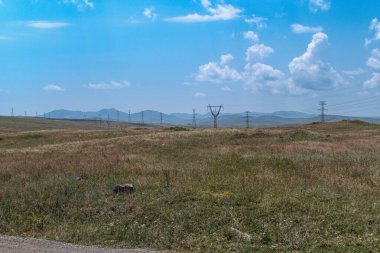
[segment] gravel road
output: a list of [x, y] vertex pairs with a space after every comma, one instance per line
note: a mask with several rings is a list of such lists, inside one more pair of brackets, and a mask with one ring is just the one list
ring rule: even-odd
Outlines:
[[154, 253], [154, 251], [147, 250], [143, 249], [106, 249], [76, 245], [46, 240], [41, 239], [27, 238], [16, 237], [6, 236], [0, 236], [0, 253]]

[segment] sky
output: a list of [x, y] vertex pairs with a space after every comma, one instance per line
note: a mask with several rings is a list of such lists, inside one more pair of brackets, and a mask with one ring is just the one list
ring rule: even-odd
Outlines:
[[266, 112], [291, 110], [317, 114], [319, 101], [327, 101], [328, 114], [337, 114], [363, 116], [380, 116], [380, 1], [368, 0], [135, 0], [0, 0], [0, 115], [9, 115], [13, 107], [15, 114], [41, 114], [56, 109], [95, 111], [105, 108], [136, 112], [149, 109], [166, 113], [183, 112], [191, 113], [194, 107], [199, 113], [207, 113], [207, 105], [223, 104], [226, 112], [241, 112], [245, 111]]

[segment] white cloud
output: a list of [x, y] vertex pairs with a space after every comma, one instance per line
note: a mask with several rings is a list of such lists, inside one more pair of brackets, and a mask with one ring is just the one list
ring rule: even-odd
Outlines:
[[145, 8], [143, 12], [143, 15], [147, 18], [153, 21], [157, 18], [158, 15], [155, 13], [154, 8], [155, 7], [148, 7], [150, 8]]
[[258, 34], [252, 31], [248, 31], [243, 33], [244, 38], [249, 40], [253, 43], [255, 43], [259, 41], [259, 37]]
[[364, 82], [364, 88], [368, 88], [370, 89], [375, 88], [379, 86], [380, 86], [380, 73], [373, 73], [372, 76], [372, 78]]
[[63, 0], [63, 3], [66, 4], [70, 4], [75, 5], [78, 9], [83, 10], [81, 9], [89, 8], [93, 9], [95, 7], [93, 2], [89, 0]]
[[211, 4], [210, 0], [201, 0], [201, 3], [204, 8], [208, 8], [212, 5]]
[[196, 97], [204, 97], [207, 95], [201, 92], [197, 92], [193, 95]]
[[64, 91], [60, 86], [52, 84], [50, 84], [43, 87], [44, 92], [45, 91], [54, 92], [59, 92]]
[[324, 29], [320, 26], [314, 27], [306, 26], [299, 24], [293, 24], [292, 23], [291, 28], [293, 32], [298, 34], [309, 33], [313, 33], [322, 32], [323, 30]]
[[259, 17], [255, 15], [253, 15], [249, 18], [245, 18], [244, 22], [245, 21], [248, 24], [252, 25], [256, 25], [257, 28], [262, 28], [266, 27], [266, 23], [264, 22], [268, 19], [267, 18]]
[[191, 14], [184, 16], [180, 16], [176, 17], [166, 18], [165, 21], [172, 22], [187, 23], [202, 22], [223, 21], [235, 19], [239, 17], [239, 14], [243, 11], [231, 5], [219, 4], [218, 3], [214, 9], [210, 7], [206, 9], [209, 14], [203, 15], [201, 15], [197, 13]]
[[222, 55], [220, 61], [216, 62], [210, 62], [206, 64], [200, 66], [196, 78], [198, 81], [207, 82], [219, 83], [226, 82], [230, 82], [237, 81], [241, 78], [239, 72], [234, 69], [226, 65], [226, 63], [227, 63], [233, 59], [232, 55]]
[[286, 83], [285, 76], [280, 70], [275, 69], [271, 66], [265, 64], [259, 63], [251, 64], [247, 63], [242, 74], [245, 85], [246, 88], [251, 91], [254, 92], [261, 90], [269, 90], [274, 93], [278, 93], [284, 88]]
[[249, 47], [246, 52], [246, 60], [249, 62], [251, 62], [255, 60], [259, 60], [264, 58], [268, 56], [274, 52], [274, 49], [263, 44], [256, 44]]
[[343, 71], [343, 73], [351, 78], [353, 78], [353, 77], [366, 73], [364, 72], [366, 71], [361, 68], [356, 68], [358, 69], [347, 70]]
[[367, 60], [367, 66], [368, 66], [375, 70], [380, 71], [380, 49], [373, 49], [371, 53], [371, 57]]
[[373, 32], [373, 38], [365, 38], [365, 47], [368, 47], [373, 41], [380, 40], [380, 23], [377, 18], [373, 18], [369, 27], [369, 31], [372, 32]]
[[319, 59], [319, 51], [323, 45], [327, 43], [329, 37], [325, 34], [320, 32], [315, 34], [314, 33], [312, 40], [309, 44], [305, 53], [302, 55], [293, 59], [289, 64], [289, 69], [292, 76], [292, 82], [298, 87], [307, 89], [312, 90], [321, 90], [332, 87], [341, 85], [345, 82], [339, 73], [332, 67], [328, 64]]
[[91, 83], [86, 86], [88, 88], [92, 89], [105, 90], [120, 89], [125, 88], [130, 86], [130, 83], [127, 81], [123, 81], [119, 82], [115, 81], [112, 81], [108, 83]]
[[220, 64], [223, 65], [224, 65], [233, 60], [235, 58], [230, 54], [223, 54], [225, 55], [221, 55], [220, 60]]
[[314, 13], [320, 11], [318, 10], [325, 11], [326, 11], [330, 9], [331, 5], [330, 0], [309, 0], [309, 5], [310, 11]]
[[380, 23], [377, 18], [375, 18], [371, 21], [370, 28], [369, 26], [370, 31], [374, 31], [375, 34], [374, 37], [375, 40], [380, 40]]
[[30, 21], [25, 24], [29, 27], [41, 29], [50, 29], [61, 28], [69, 26], [69, 23], [61, 22], [42, 21], [41, 21]]

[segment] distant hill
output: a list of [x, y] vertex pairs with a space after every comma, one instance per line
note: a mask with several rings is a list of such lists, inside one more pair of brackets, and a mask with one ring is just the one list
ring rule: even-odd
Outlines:
[[[193, 115], [189, 113], [178, 113], [166, 114], [151, 110], [146, 110], [139, 112], [129, 114], [125, 112], [119, 111], [116, 109], [113, 108], [109, 109], [104, 109], [94, 112], [87, 112], [66, 110], [62, 109], [52, 111], [41, 116], [57, 119], [69, 119], [104, 120], [117, 121], [117, 120], [126, 122], [130, 121], [133, 123], [160, 124], [161, 116], [164, 124], [169, 125], [176, 125], [191, 126], [192, 124]], [[250, 112], [249, 121], [251, 127], [268, 127], [290, 125], [304, 124], [321, 121], [317, 114], [310, 114], [294, 111], [278, 111], [270, 113]], [[246, 115], [245, 111], [240, 113], [221, 113], [218, 119], [218, 127], [246, 127]], [[326, 121], [331, 122], [346, 120], [360, 120], [372, 123], [380, 123], [380, 118], [358, 117], [354, 117], [335, 115], [326, 115]], [[210, 112], [205, 114], [196, 114], [196, 122], [199, 127], [213, 127], [213, 118]]]

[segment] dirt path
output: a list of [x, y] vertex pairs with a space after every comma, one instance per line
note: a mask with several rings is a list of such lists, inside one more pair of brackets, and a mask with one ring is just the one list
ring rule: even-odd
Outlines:
[[147, 250], [141, 249], [106, 249], [91, 247], [77, 245], [58, 242], [40, 239], [28, 238], [14, 237], [4, 236], [0, 236], [0, 253], [154, 253], [154, 251]]

